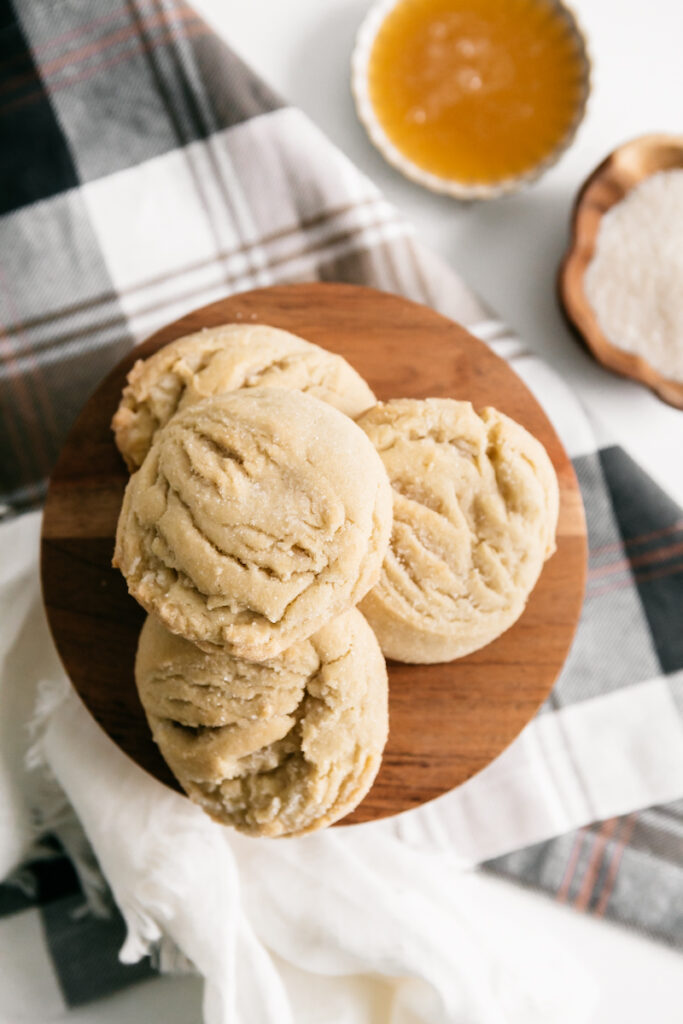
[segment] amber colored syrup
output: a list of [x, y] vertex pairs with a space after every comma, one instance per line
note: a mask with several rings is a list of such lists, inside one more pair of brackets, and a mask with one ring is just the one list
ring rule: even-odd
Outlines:
[[537, 165], [558, 146], [572, 124], [582, 97], [583, 64], [579, 43], [553, 0], [400, 0], [381, 25], [371, 51], [368, 70], [370, 101], [389, 140], [413, 163], [433, 174], [465, 183], [490, 183], [521, 174]]

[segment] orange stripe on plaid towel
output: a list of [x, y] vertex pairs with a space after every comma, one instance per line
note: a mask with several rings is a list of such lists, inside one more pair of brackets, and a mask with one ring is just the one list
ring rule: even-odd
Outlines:
[[590, 555], [593, 557], [611, 552], [619, 552], [624, 548], [648, 542], [657, 538], [669, 535], [676, 532], [683, 530], [683, 519], [679, 519], [670, 526], [633, 537], [620, 542], [612, 543], [598, 547], [592, 549]]
[[[93, 18], [91, 22], [85, 22], [77, 28], [45, 40], [45, 42], [31, 47], [31, 53], [35, 58], [57, 46], [72, 42], [82, 36], [86, 36], [95, 29], [100, 29], [106, 25], [111, 25], [117, 18], [130, 14], [130, 4], [125, 4], [121, 7], [118, 7], [106, 14]], [[4, 63], [5, 69], [15, 61], [26, 57], [26, 50], [5, 58]], [[187, 4], [181, 3], [176, 5], [176, 10], [192, 10]], [[135, 0], [135, 7], [139, 9], [145, 6], [144, 0]]]
[[[86, 22], [69, 31], [53, 37], [30, 49], [33, 57], [38, 57], [56, 46], [66, 44], [99, 28], [111, 23], [117, 19], [130, 14], [130, 4], [126, 3], [107, 14]], [[140, 12], [149, 2], [153, 7], [153, 0], [135, 0], [135, 6]], [[174, 4], [175, 11], [193, 10], [190, 6], [184, 3]], [[24, 54], [17, 54], [14, 58], [9, 58], [9, 62]]]
[[593, 912], [595, 916], [602, 917], [605, 912], [612, 894], [623, 855], [632, 835], [638, 815], [634, 812], [624, 820], [621, 830], [621, 834], [617, 837], [601, 894]]
[[[101, 71], [112, 67], [141, 54], [155, 50], [160, 46], [178, 39], [188, 39], [212, 35], [212, 31], [201, 21], [197, 26], [190, 25], [183, 34], [179, 34], [172, 28], [159, 34], [155, 39], [144, 43], [140, 39], [130, 41], [136, 44], [130, 50], [111, 59], [100, 62], [79, 75], [71, 77], [67, 81], [51, 85], [49, 91], [50, 95], [93, 77]], [[23, 107], [39, 100], [45, 95], [44, 90], [35, 90], [34, 92], [6, 104], [0, 108], [0, 115]]]
[[633, 579], [638, 584], [647, 583], [671, 575], [675, 575], [683, 571], [683, 560], [648, 572], [638, 572], [627, 576], [623, 579], [610, 585], [597, 590], [591, 590], [587, 592], [586, 598], [589, 599], [600, 597], [613, 592], [630, 587]]
[[566, 902], [568, 897], [569, 890], [573, 879], [580, 855], [582, 847], [588, 831], [588, 827], [582, 827], [577, 833], [569, 857], [563, 878], [556, 893], [556, 898], [558, 902]]
[[585, 910], [588, 906], [598, 878], [607, 843], [617, 828], [619, 822], [619, 818], [612, 818], [603, 823], [597, 835], [593, 840], [593, 850], [584, 874], [583, 880], [573, 904], [576, 909]]
[[683, 561], [678, 562], [664, 567], [660, 569], [647, 572], [640, 572], [635, 574], [635, 579], [637, 583], [644, 583], [670, 575], [675, 575], [683, 570]]
[[589, 571], [588, 578], [592, 580], [633, 568], [655, 562], [667, 560], [676, 555], [683, 553], [683, 540], [632, 558], [621, 559], [617, 562]]
[[[71, 69], [94, 55], [102, 53], [107, 49], [138, 36], [138, 25], [131, 24], [84, 46], [79, 50], [73, 50], [40, 66], [40, 71], [36, 70], [19, 75], [9, 79], [0, 87], [0, 95], [28, 83], [37, 81], [49, 84], [50, 76], [66, 68]], [[145, 17], [145, 28], [165, 27], [168, 22], [164, 15], [155, 14]], [[174, 16], [174, 24], [187, 21], [203, 24], [195, 12], [187, 9]]]

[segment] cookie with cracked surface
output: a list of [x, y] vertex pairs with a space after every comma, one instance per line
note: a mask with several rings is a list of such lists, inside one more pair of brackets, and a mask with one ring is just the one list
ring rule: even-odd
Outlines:
[[157, 432], [177, 412], [207, 397], [253, 386], [301, 390], [328, 403], [353, 418], [375, 403], [375, 396], [360, 375], [341, 357], [284, 330], [264, 325], [230, 324], [204, 330], [171, 342], [145, 360], [138, 360], [130, 371], [119, 406], [112, 420], [115, 442], [131, 472], [141, 465]]
[[367, 793], [377, 773], [388, 732], [387, 670], [375, 636], [361, 614], [354, 608], [328, 623], [310, 639], [297, 643], [273, 659], [259, 664], [236, 659], [218, 648], [209, 654], [182, 638], [169, 633], [152, 615], [147, 618], [140, 636], [135, 668], [137, 687], [153, 736], [168, 764], [188, 796], [216, 820], [252, 835], [278, 836], [302, 834], [329, 825], [351, 811]]
[[325, 622], [357, 603], [377, 581], [391, 532], [392, 492], [381, 460], [365, 433], [340, 411], [301, 392], [253, 388], [203, 400], [174, 416], [158, 435], [143, 464], [128, 482], [118, 523], [114, 561], [126, 577], [130, 593], [172, 631], [202, 645], [225, 645], [233, 655], [259, 661], [268, 659], [317, 631]]
[[491, 407], [476, 413], [470, 403], [444, 399], [381, 402], [357, 420], [377, 448], [392, 483], [394, 500], [392, 537], [379, 582], [359, 605], [376, 633], [385, 656], [408, 663], [435, 663], [461, 657], [493, 641], [518, 619], [548, 557], [554, 552], [559, 500], [557, 477], [544, 447], [519, 424]]

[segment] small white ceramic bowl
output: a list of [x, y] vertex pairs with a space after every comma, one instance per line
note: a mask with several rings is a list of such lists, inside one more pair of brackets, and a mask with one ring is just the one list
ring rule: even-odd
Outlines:
[[573, 140], [584, 116], [590, 88], [590, 63], [585, 38], [573, 13], [559, 0], [552, 0], [553, 5], [566, 21], [577, 42], [582, 64], [582, 89], [573, 118], [564, 136], [543, 160], [522, 174], [508, 177], [492, 183], [465, 183], [455, 179], [440, 177], [421, 168], [402, 153], [388, 137], [371, 104], [368, 82], [368, 68], [374, 41], [386, 17], [401, 0], [378, 0], [369, 10], [358, 31], [351, 61], [351, 87], [358, 115], [371, 140], [388, 162], [408, 178], [432, 191], [449, 195], [460, 200], [490, 199], [514, 192], [537, 179], [558, 160]]

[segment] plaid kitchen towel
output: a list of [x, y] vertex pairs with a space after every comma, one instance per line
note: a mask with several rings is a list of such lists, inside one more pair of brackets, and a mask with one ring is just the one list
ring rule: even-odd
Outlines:
[[[582, 410], [555, 377], [500, 325], [454, 273], [415, 242], [409, 225], [300, 112], [286, 106], [227, 49], [188, 6], [175, 0], [0, 0], [0, 424], [2, 509], [9, 517], [39, 505], [60, 444], [86, 396], [129, 348], [164, 323], [231, 292], [277, 283], [319, 279], [368, 284], [428, 304], [462, 323], [509, 360], [545, 403], [574, 460], [586, 507], [590, 548], [589, 585], [577, 640], [551, 698], [513, 748], [461, 790], [396, 821], [406, 842], [452, 844], [462, 858], [540, 888], [585, 911], [638, 927], [675, 945], [683, 945], [683, 516], [617, 444], [598, 445]], [[149, 966], [120, 968], [113, 959], [124, 929], [116, 915], [73, 918], [79, 883], [63, 854], [46, 850], [0, 889], [0, 935], [28, 913], [40, 917], [67, 1004], [75, 1004], [149, 973]], [[95, 952], [106, 967], [69, 974], [76, 957]]]

